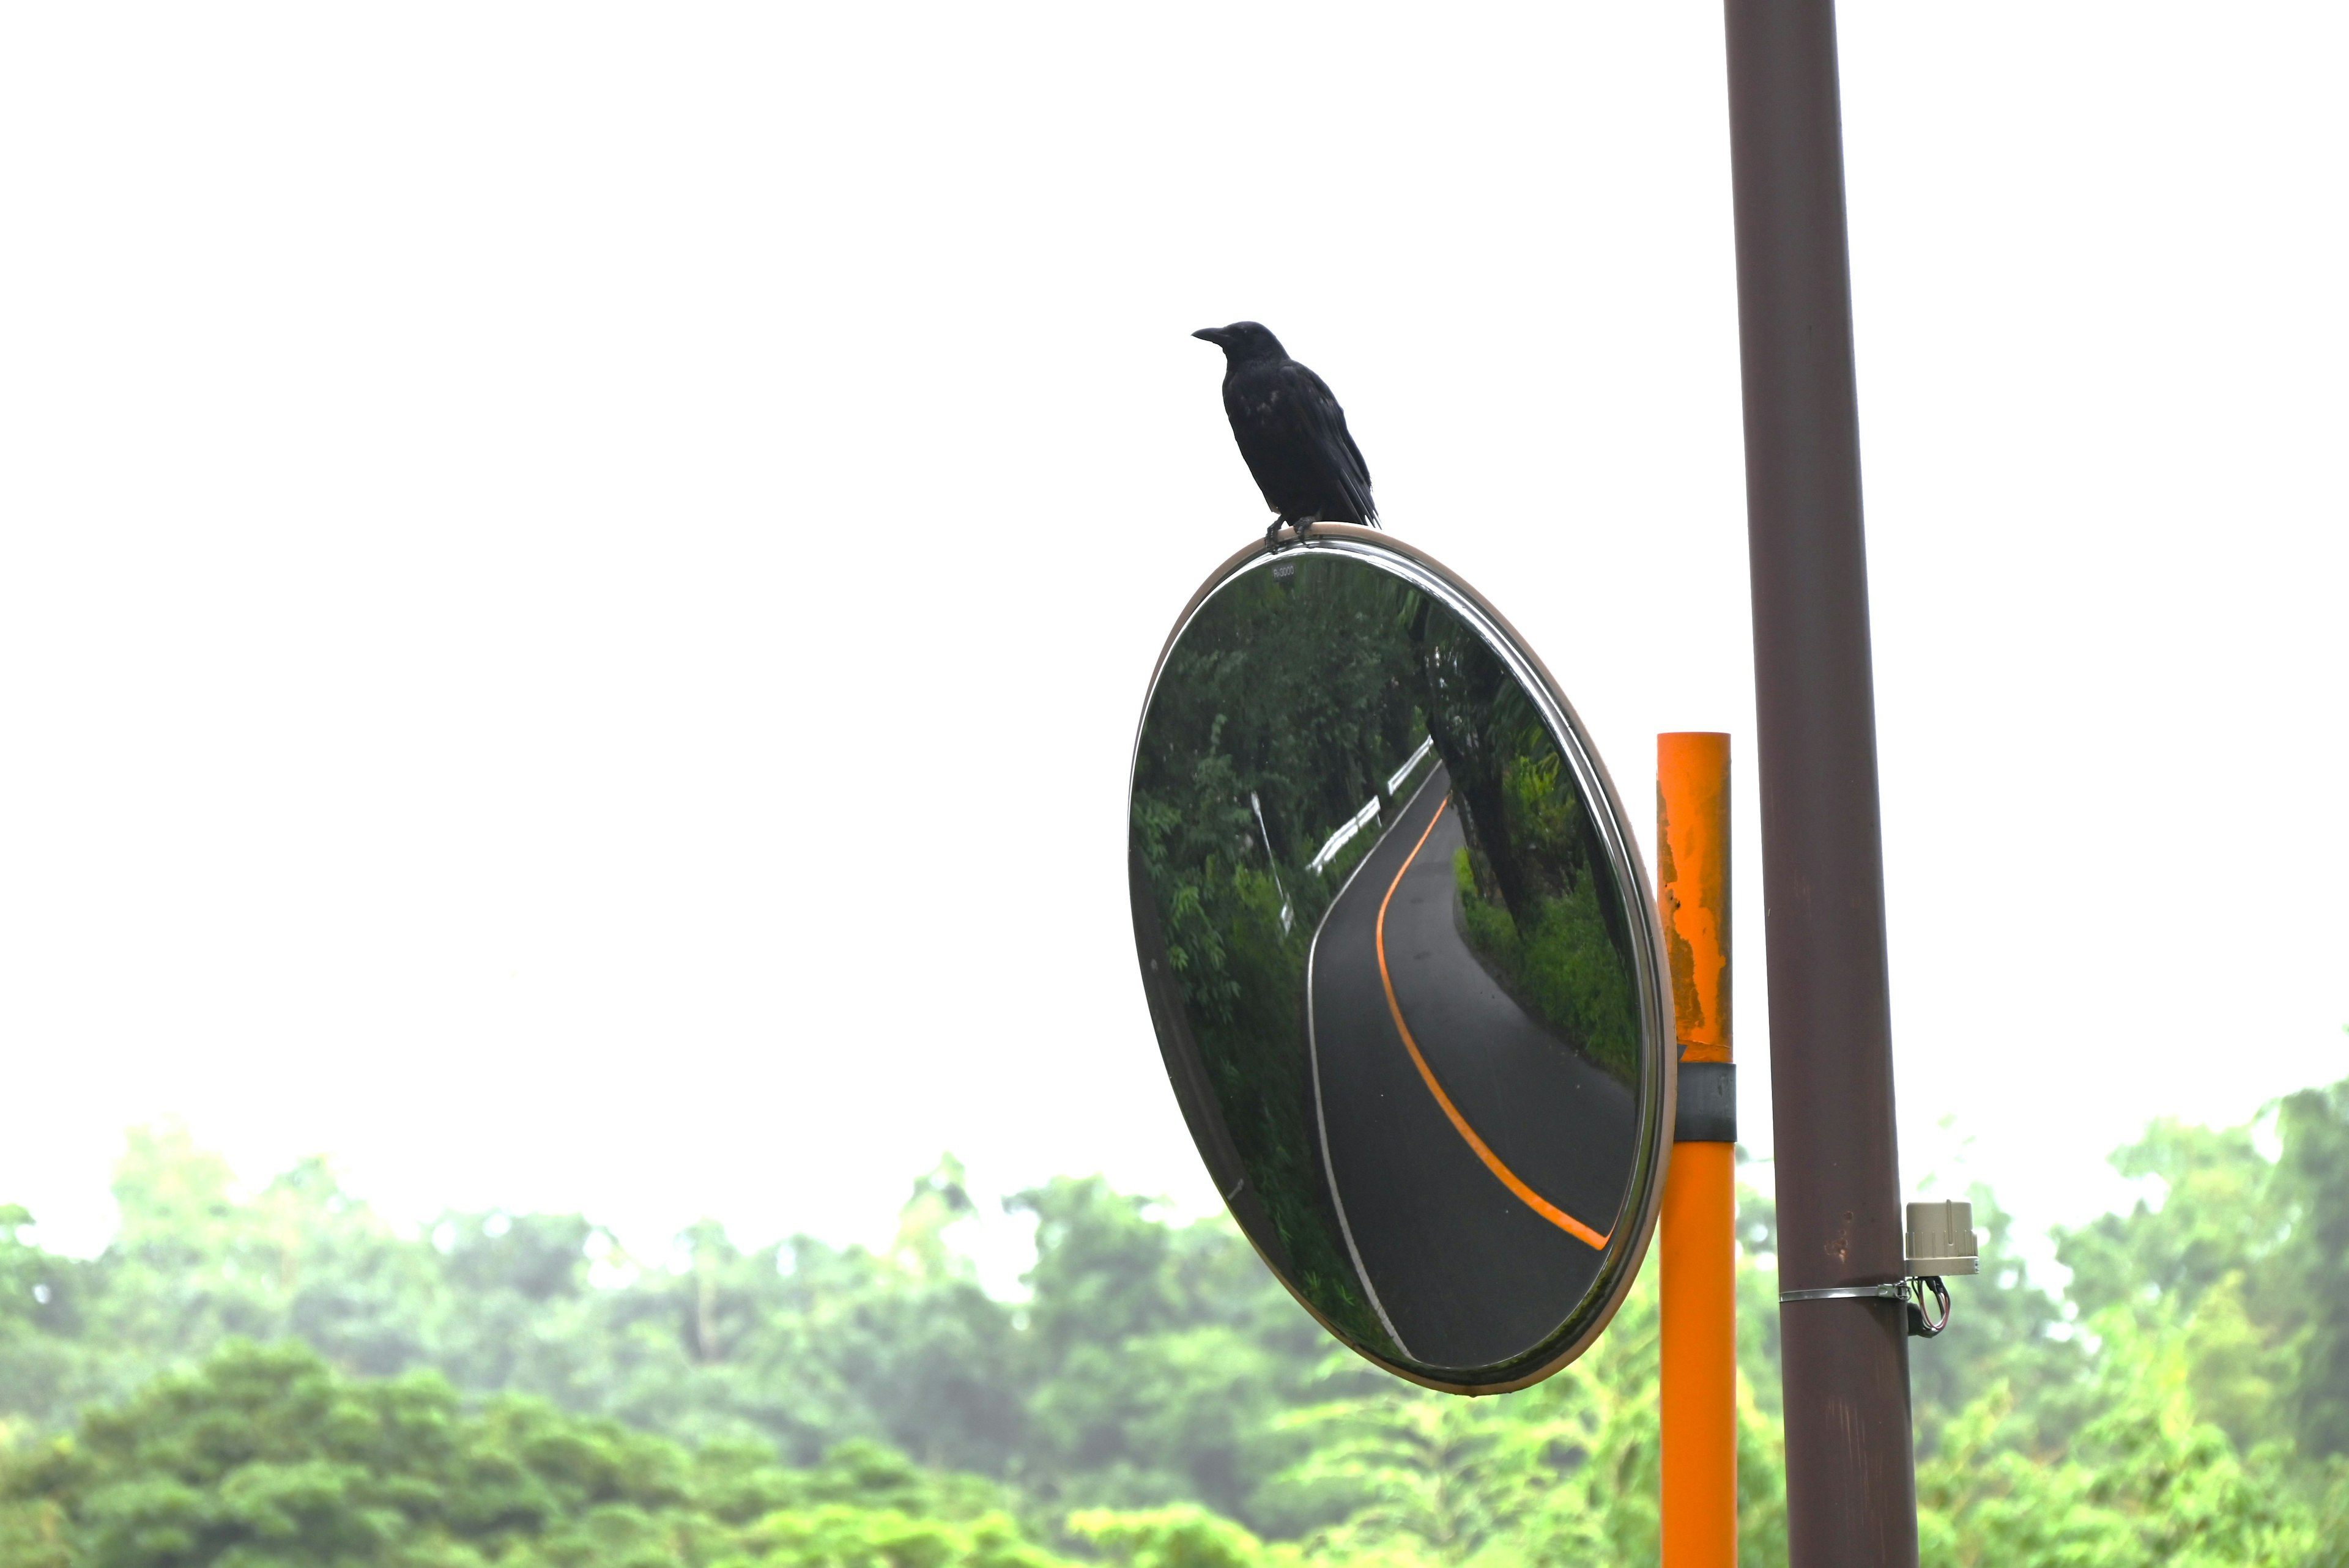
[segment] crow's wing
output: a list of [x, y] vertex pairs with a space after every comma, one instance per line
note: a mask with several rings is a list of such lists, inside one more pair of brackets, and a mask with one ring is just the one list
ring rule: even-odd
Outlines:
[[1298, 400], [1314, 443], [1328, 454], [1330, 477], [1361, 523], [1376, 524], [1376, 512], [1367, 465], [1349, 430], [1341, 406], [1319, 377], [1303, 365], [1291, 361], [1287, 367], [1299, 384]]
[[1269, 505], [1285, 516], [1318, 516], [1321, 521], [1376, 522], [1367, 467], [1348, 430], [1343, 411], [1325, 383], [1310, 369], [1292, 360], [1239, 369], [1226, 382], [1226, 401], [1236, 438]]

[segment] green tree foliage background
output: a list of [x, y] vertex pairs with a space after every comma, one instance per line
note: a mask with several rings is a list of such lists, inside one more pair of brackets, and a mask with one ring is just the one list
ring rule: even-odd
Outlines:
[[[166, 1128], [134, 1133], [118, 1175], [119, 1235], [95, 1260], [56, 1256], [25, 1240], [26, 1212], [0, 1206], [0, 1568], [305, 1564], [832, 1564], [896, 1568], [1040, 1568], [1081, 1559], [1133, 1568], [1266, 1568], [1345, 1563], [1535, 1565], [1652, 1562], [1658, 1547], [1655, 1305], [1644, 1284], [1590, 1357], [1534, 1390], [1471, 1401], [1413, 1391], [1330, 1349], [1222, 1219], [1180, 1224], [1096, 1180], [1058, 1180], [1011, 1201], [1037, 1222], [1037, 1257], [1021, 1300], [992, 1297], [951, 1242], [970, 1201], [951, 1161], [914, 1186], [895, 1244], [878, 1252], [802, 1239], [746, 1250], [712, 1224], [688, 1231], [668, 1258], [636, 1261], [581, 1216], [455, 1213], [416, 1233], [386, 1223], [314, 1161], [243, 1196], [222, 1161]], [[2162, 1121], [2116, 1158], [2147, 1191], [2137, 1206], [2056, 1237], [2071, 1282], [2059, 1295], [2027, 1281], [1990, 1193], [1974, 1195], [1991, 1233], [1982, 1278], [1960, 1284], [1957, 1326], [1914, 1354], [1925, 1562], [2076, 1567], [2349, 1563], [2349, 1082], [2290, 1097], [2251, 1127], [2215, 1130]], [[1741, 1219], [1743, 1561], [1785, 1562], [1770, 1205], [1751, 1193]]]

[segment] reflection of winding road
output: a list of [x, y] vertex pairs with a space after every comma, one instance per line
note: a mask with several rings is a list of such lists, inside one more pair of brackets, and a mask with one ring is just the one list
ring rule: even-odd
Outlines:
[[1464, 844], [1456, 810], [1446, 810], [1449, 776], [1438, 766], [1350, 877], [1317, 930], [1307, 979], [1316, 1094], [1328, 1173], [1356, 1264], [1385, 1324], [1412, 1358], [1463, 1368], [1497, 1362], [1529, 1349], [1560, 1323], [1593, 1280], [1626, 1185], [1635, 1142], [1632, 1093], [1573, 1052], [1501, 990], [1468, 948], [1459, 920], [1454, 856]]

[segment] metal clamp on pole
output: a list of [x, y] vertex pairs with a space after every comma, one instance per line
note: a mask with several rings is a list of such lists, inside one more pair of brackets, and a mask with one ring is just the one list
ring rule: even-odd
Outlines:
[[1733, 1143], [1737, 1142], [1735, 1068], [1732, 1061], [1684, 1060], [1679, 1064], [1674, 1141]]
[[1779, 1300], [1783, 1303], [1834, 1299], [1887, 1299], [1905, 1301], [1909, 1299], [1909, 1282], [1905, 1280], [1877, 1284], [1816, 1288], [1782, 1291]]
[[[1947, 1329], [1952, 1303], [1940, 1276], [1913, 1276], [1900, 1281], [1868, 1285], [1812, 1288], [1781, 1292], [1780, 1300], [1784, 1303], [1836, 1299], [1880, 1299], [1900, 1302], [1907, 1310], [1909, 1336], [1930, 1339]], [[1922, 1305], [1929, 1292], [1939, 1308], [1938, 1316], [1929, 1316]]]
[[[1907, 1308], [1909, 1336], [1930, 1339], [1947, 1329], [1952, 1305], [1942, 1276], [1979, 1273], [1978, 1245], [1971, 1225], [1971, 1202], [1958, 1202], [1909, 1203], [1906, 1260], [1909, 1276], [1898, 1282], [1781, 1291], [1781, 1304], [1814, 1300], [1851, 1299], [1898, 1300]], [[1937, 1317], [1927, 1314], [1923, 1305], [1929, 1294], [1940, 1310]]]

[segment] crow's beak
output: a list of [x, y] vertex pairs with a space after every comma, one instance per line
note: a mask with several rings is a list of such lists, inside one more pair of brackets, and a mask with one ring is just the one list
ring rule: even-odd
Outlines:
[[1225, 341], [1225, 329], [1217, 327], [1208, 327], [1196, 330], [1190, 335], [1222, 346]]

